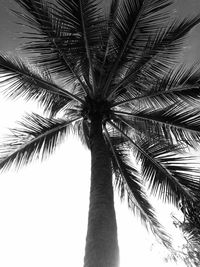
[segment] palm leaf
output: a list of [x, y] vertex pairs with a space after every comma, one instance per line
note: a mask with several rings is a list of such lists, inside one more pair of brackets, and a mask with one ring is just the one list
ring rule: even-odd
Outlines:
[[[199, 177], [190, 176], [189, 174], [192, 169], [191, 166], [186, 164], [182, 176], [178, 174], [182, 173], [181, 168], [177, 162], [176, 158], [177, 154], [177, 146], [166, 143], [157, 143], [155, 142], [154, 146], [149, 144], [148, 140], [142, 139], [134, 141], [126, 134], [121, 131], [115, 124], [109, 122], [112, 126], [122, 134], [129, 142], [133, 149], [135, 155], [137, 159], [141, 162], [142, 174], [144, 178], [150, 181], [150, 185], [152, 193], [157, 194], [165, 201], [168, 201], [172, 203], [178, 204], [179, 199], [186, 199], [191, 202], [195, 197], [194, 192], [194, 188], [198, 188], [199, 184], [198, 179]], [[171, 157], [169, 157], [173, 163], [171, 168], [167, 163], [167, 153], [169, 153]], [[177, 173], [175, 170], [177, 166]], [[163, 164], [164, 161], [167, 164]]]
[[[25, 14], [20, 12], [15, 12], [19, 17], [23, 19], [29, 28], [32, 28], [27, 33], [26, 39], [28, 39], [31, 41], [25, 43], [22, 47], [23, 50], [33, 53], [34, 57], [30, 58], [34, 63], [40, 66], [46, 66], [53, 73], [59, 74], [59, 76], [67, 82], [72, 82], [77, 81], [81, 84], [83, 89], [87, 92], [87, 88], [84, 81], [81, 72], [80, 65], [80, 61], [77, 57], [81, 52], [74, 49], [72, 45], [77, 42], [72, 34], [68, 31], [67, 32], [66, 26], [63, 20], [59, 18], [57, 10], [58, 9], [54, 4], [46, 3], [42, 0], [15, 0], [26, 12]], [[35, 54], [37, 55], [37, 59], [35, 61]]]
[[156, 142], [152, 145], [150, 145], [149, 141], [140, 140], [138, 143], [138, 148], [134, 147], [134, 151], [137, 159], [141, 162], [141, 167], [142, 173], [145, 178], [149, 183], [150, 188], [152, 193], [165, 201], [168, 201], [177, 204], [180, 199], [185, 199], [190, 201], [194, 198], [199, 186], [199, 174], [197, 168], [195, 171], [196, 158], [190, 157], [183, 155], [178, 154], [177, 148], [172, 145], [166, 144], [163, 145], [162, 142], [156, 143]]
[[173, 105], [162, 109], [154, 110], [147, 109], [136, 113], [132, 116], [141, 120], [145, 120], [150, 122], [151, 127], [159, 127], [163, 129], [163, 131], [168, 131], [171, 136], [173, 136], [176, 142], [183, 142], [195, 148], [197, 146], [200, 139], [200, 121], [199, 110], [185, 105], [180, 103], [179, 105]]
[[[114, 121], [117, 125], [123, 132], [127, 134], [131, 134], [131, 136], [135, 136], [136, 139], [138, 137], [136, 136], [145, 137], [152, 142], [158, 141], [162, 142], [164, 139], [165, 143], [172, 144], [174, 144], [174, 140], [172, 135], [164, 128], [154, 124], [150, 121], [143, 120], [136, 118], [126, 117], [119, 115], [113, 117]], [[184, 150], [185, 148], [184, 144], [180, 143], [179, 146], [181, 146]]]
[[[122, 1], [120, 6], [115, 25], [113, 27], [112, 32], [116, 49], [118, 52], [116, 56], [116, 60], [111, 68], [105, 87], [105, 93], [106, 93], [110, 85], [114, 75], [118, 76], [119, 74], [117, 70], [120, 69], [124, 61], [127, 63], [127, 58], [129, 62], [130, 55], [130, 51], [135, 50], [133, 54], [137, 51], [138, 55], [138, 48], [140, 49], [144, 48], [145, 45], [150, 33], [153, 33], [158, 27], [158, 23], [156, 26], [156, 21], [158, 21], [158, 11], [161, 11], [165, 7], [171, 4], [171, 1], [149, 1], [141, 0], [143, 1], [135, 0], [129, 0], [125, 1]], [[133, 61], [133, 57], [131, 55], [131, 61]]]
[[26, 116], [22, 122], [20, 123], [21, 127], [17, 129], [11, 129], [12, 134], [5, 139], [5, 145], [3, 141], [0, 150], [0, 169], [4, 170], [14, 166], [18, 168], [31, 162], [33, 159], [40, 158], [42, 159], [53, 152], [55, 149], [56, 145], [62, 141], [66, 135], [72, 128], [72, 123], [80, 118], [76, 118], [76, 117], [70, 120], [52, 119], [42, 117], [36, 114], [32, 114]]
[[[181, 51], [183, 42], [186, 35], [192, 28], [200, 22], [200, 17], [198, 16], [192, 18], [184, 19], [183, 21], [179, 21], [175, 20], [167, 29], [161, 29], [157, 32], [157, 36], [151, 36], [142, 47], [142, 53], [134, 53], [137, 57], [124, 76], [121, 81], [117, 83], [110, 93], [112, 94], [121, 87], [123, 88], [129, 84], [133, 84], [133, 88], [137, 81], [144, 80], [144, 83], [154, 83], [157, 78], [162, 76], [169, 68], [177, 62], [177, 56], [179, 56], [179, 52]], [[130, 58], [134, 58], [134, 54], [133, 56]]]
[[127, 148], [117, 145], [113, 142], [113, 138], [109, 136], [108, 131], [106, 135], [108, 143], [109, 143], [112, 157], [112, 163], [114, 171], [116, 183], [121, 196], [124, 198], [126, 191], [129, 207], [133, 212], [139, 216], [146, 227], [151, 229], [155, 236], [159, 238], [159, 239], [166, 247], [170, 248], [171, 246], [170, 239], [164, 232], [161, 226], [157, 220], [155, 216], [154, 211], [151, 205], [147, 200], [147, 197], [143, 191], [143, 187], [140, 180], [138, 171], [134, 168], [130, 162], [128, 153], [127, 152]]
[[116, 52], [114, 48], [114, 44], [112, 35], [112, 31], [113, 27], [115, 24], [117, 19], [117, 15], [119, 11], [120, 0], [112, 0], [109, 12], [106, 18], [107, 24], [105, 23], [107, 27], [106, 28], [105, 33], [105, 37], [104, 44], [101, 49], [102, 50], [102, 54], [100, 58], [101, 58], [100, 63], [101, 61], [100, 68], [100, 75], [98, 83], [99, 88], [105, 82], [107, 75], [107, 71], [109, 68], [109, 66], [113, 63], [116, 56]]
[[43, 106], [50, 111], [55, 105], [61, 98], [65, 105], [73, 100], [83, 103], [82, 99], [73, 94], [68, 91], [63, 89], [54, 83], [49, 73], [45, 69], [41, 72], [37, 69], [29, 65], [19, 58], [15, 57], [16, 58], [9, 57], [5, 55], [0, 55], [0, 74], [2, 79], [0, 83], [5, 86], [4, 93], [9, 97], [15, 99], [19, 97], [25, 97], [26, 101], [31, 99], [36, 100]]
[[[103, 15], [101, 13], [98, 2], [89, 0], [69, 1], [59, 0], [58, 2], [61, 6], [63, 8], [60, 14], [64, 23], [66, 27], [70, 28], [70, 32], [72, 32], [72, 36], [76, 36], [76, 42], [71, 44], [73, 48], [76, 53], [76, 58], [78, 54], [81, 64], [81, 71], [84, 77], [88, 84], [93, 83], [91, 87], [93, 91], [96, 86], [97, 75], [96, 73], [99, 64], [98, 59], [104, 46], [105, 26], [105, 19], [103, 19]], [[91, 72], [91, 79], [89, 78]]]
[[112, 104], [113, 107], [122, 105], [128, 103], [134, 105], [137, 103], [137, 105], [141, 105], [148, 107], [152, 107], [152, 103], [156, 106], [161, 106], [166, 107], [167, 105], [171, 105], [178, 102], [183, 101], [192, 105], [196, 104], [200, 97], [200, 87], [199, 80], [200, 82], [199, 69], [199, 64], [195, 64], [195, 65], [189, 68], [184, 65], [179, 66], [176, 70], [170, 70], [160, 79], [159, 79], [154, 83], [152, 83], [147, 92], [141, 93], [141, 92], [134, 96], [126, 97], [121, 96], [121, 98], [116, 99], [117, 103]]

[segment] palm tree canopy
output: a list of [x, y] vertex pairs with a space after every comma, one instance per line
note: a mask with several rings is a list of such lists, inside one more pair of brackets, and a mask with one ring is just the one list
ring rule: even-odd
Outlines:
[[[200, 140], [200, 117], [199, 113], [200, 87], [199, 65], [188, 68], [183, 65], [176, 67], [186, 34], [200, 22], [200, 16], [179, 20], [169, 19], [168, 8], [173, 2], [169, 0], [112, 0], [109, 10], [103, 10], [98, 2], [93, 0], [57, 0], [55, 4], [41, 0], [15, 0], [22, 8], [22, 12], [14, 12], [23, 20], [22, 25], [29, 27], [22, 37], [26, 40], [21, 48], [28, 60], [18, 56], [0, 54], [0, 73], [3, 78], [2, 83], [7, 83], [4, 92], [10, 98], [23, 97], [28, 100], [35, 100], [44, 108], [44, 117], [37, 114], [27, 114], [17, 129], [13, 129], [1, 148], [0, 169], [6, 169], [13, 165], [19, 167], [38, 157], [42, 158], [53, 152], [57, 144], [70, 132], [76, 133], [85, 145], [90, 148], [91, 126], [92, 120], [100, 120], [103, 134], [110, 151], [115, 184], [122, 198], [127, 198], [130, 208], [140, 216], [143, 222], [149, 226], [167, 244], [164, 234], [155, 216], [154, 211], [145, 194], [143, 186], [146, 181], [151, 192], [165, 201], [177, 204], [180, 200], [191, 201], [195, 199], [199, 186], [199, 169], [194, 167], [195, 159], [182, 153], [186, 147], [197, 148]], [[130, 159], [133, 155], [140, 168]]]

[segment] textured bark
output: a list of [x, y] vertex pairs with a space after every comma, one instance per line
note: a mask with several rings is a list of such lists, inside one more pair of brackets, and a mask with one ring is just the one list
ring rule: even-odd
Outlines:
[[119, 266], [119, 253], [117, 237], [117, 229], [113, 195], [112, 176], [111, 163], [109, 155], [102, 133], [101, 124], [101, 120], [93, 120], [91, 128], [91, 178], [90, 201], [88, 223], [88, 228], [86, 240], [86, 245], [84, 263], [84, 267], [115, 267]]

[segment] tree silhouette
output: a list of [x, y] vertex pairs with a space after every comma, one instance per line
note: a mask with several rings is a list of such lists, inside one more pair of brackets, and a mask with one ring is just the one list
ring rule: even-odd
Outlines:
[[[1, 148], [0, 168], [4, 170], [12, 166], [18, 167], [30, 163], [33, 159], [42, 158], [52, 153], [57, 145], [71, 132], [76, 133], [91, 152], [91, 179], [90, 202], [84, 267], [116, 267], [119, 263], [119, 253], [117, 237], [117, 229], [113, 197], [113, 182], [121, 198], [128, 200], [128, 205], [166, 246], [170, 248], [170, 241], [155, 216], [154, 210], [145, 194], [144, 185], [147, 184], [151, 193], [164, 201], [177, 205], [181, 199], [189, 203], [195, 199], [199, 185], [199, 170], [193, 166], [194, 158], [181, 153], [188, 147], [197, 148], [200, 139], [199, 90], [200, 78], [198, 66], [187, 68], [183, 66], [176, 67], [186, 34], [200, 22], [200, 16], [184, 19], [180, 21], [171, 18], [168, 24], [169, 16], [168, 8], [173, 2], [169, 0], [112, 0], [108, 10], [104, 10], [98, 2], [93, 0], [58, 0], [54, 3], [41, 0], [15, 0], [23, 10], [15, 12], [29, 29], [22, 35], [25, 40], [21, 48], [27, 58], [0, 54], [0, 73], [6, 86], [5, 93], [9, 98], [23, 97], [27, 100], [35, 100], [43, 107], [44, 116], [33, 113], [25, 116], [18, 128], [12, 129], [11, 134]], [[131, 160], [134, 155], [137, 164]]]

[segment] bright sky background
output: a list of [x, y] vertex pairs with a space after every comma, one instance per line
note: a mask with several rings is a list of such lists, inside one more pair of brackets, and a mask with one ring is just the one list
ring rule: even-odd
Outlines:
[[[19, 266], [24, 267], [62, 267], [66, 266], [81, 267], [83, 262], [88, 210], [90, 171], [90, 156], [88, 151], [83, 148], [81, 144], [70, 137], [57, 151], [53, 156], [41, 164], [36, 162], [16, 172], [12, 171], [0, 175], [0, 267], [7, 267]], [[163, 260], [163, 253], [152, 245], [152, 239], [129, 210], [116, 197], [116, 207], [118, 222], [118, 231], [121, 256], [121, 267], [131, 267], [135, 266], [144, 267], [148, 266], [161, 267], [182, 267], [186, 265], [171, 263], [166, 264]], [[0, 94], [0, 136], [6, 133], [6, 127], [12, 127], [14, 121], [19, 120], [26, 111], [32, 110], [30, 104], [25, 105], [20, 102], [6, 102]], [[0, 46], [2, 50], [13, 51], [17, 44], [14, 38], [15, 26], [11, 21], [6, 9], [8, 2], [12, 8], [13, 0], [0, 0], [0, 29], [1, 37]], [[177, 13], [191, 14], [200, 9], [200, 0], [179, 0]], [[199, 31], [194, 29], [185, 52], [187, 61], [191, 63], [191, 58], [195, 58], [198, 47]], [[180, 240], [177, 231], [169, 221], [171, 209], [159, 206], [159, 217], [169, 228], [176, 240]]]

